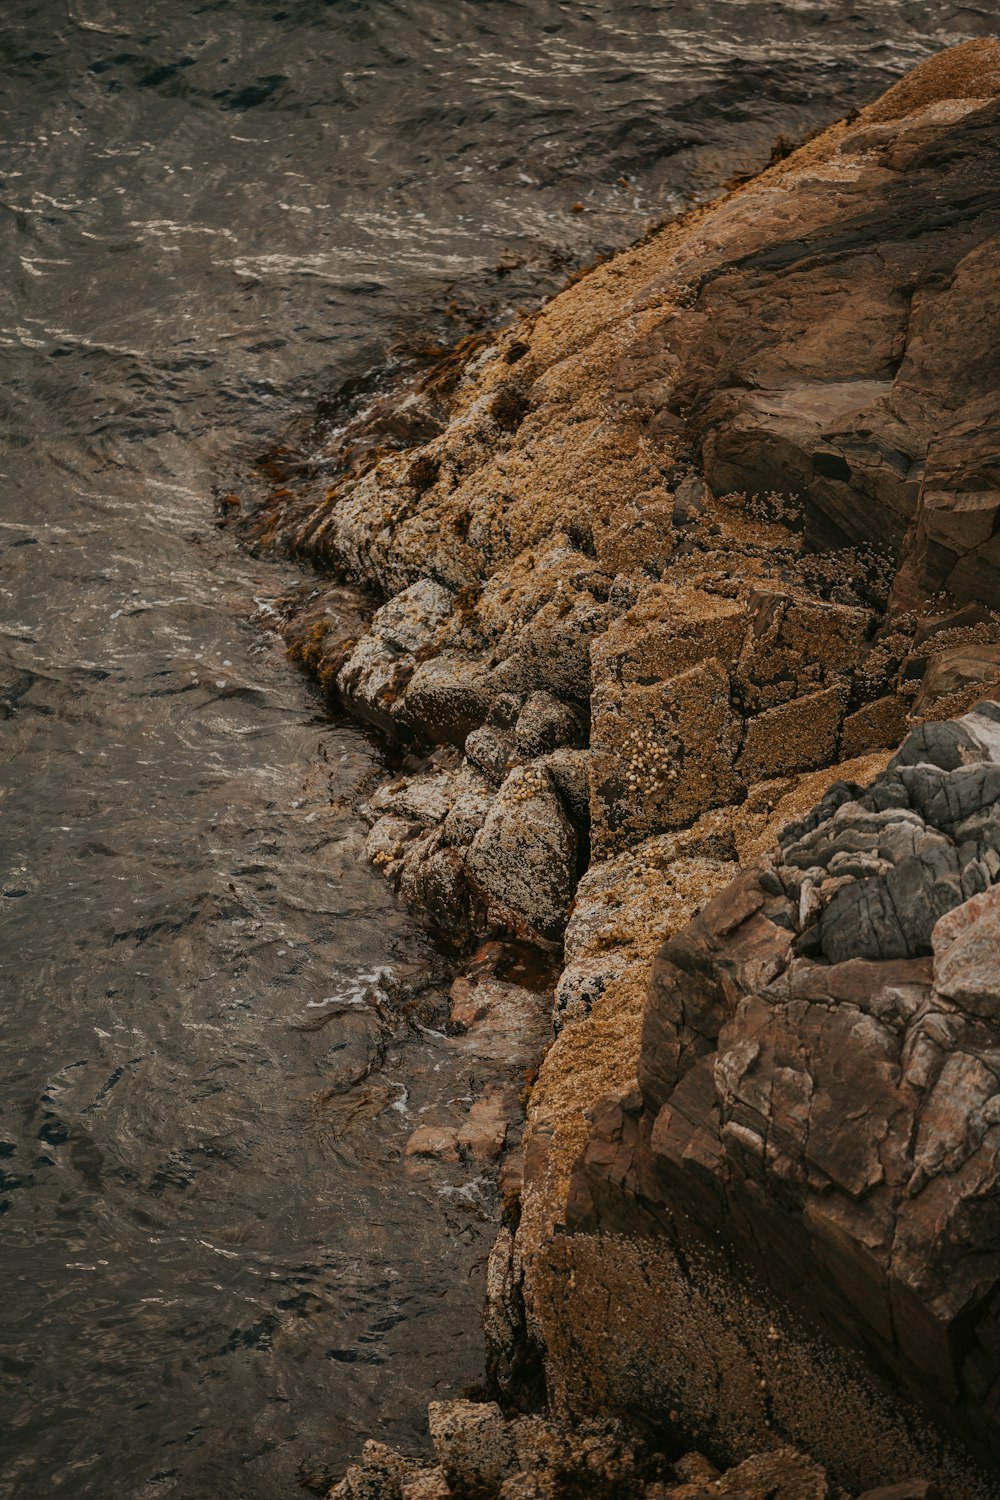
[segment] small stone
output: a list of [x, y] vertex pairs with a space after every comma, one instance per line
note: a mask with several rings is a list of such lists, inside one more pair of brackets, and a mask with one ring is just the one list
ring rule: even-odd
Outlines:
[[412, 1132], [404, 1149], [404, 1155], [408, 1157], [424, 1156], [449, 1161], [459, 1161], [458, 1131], [446, 1127], [420, 1126]]

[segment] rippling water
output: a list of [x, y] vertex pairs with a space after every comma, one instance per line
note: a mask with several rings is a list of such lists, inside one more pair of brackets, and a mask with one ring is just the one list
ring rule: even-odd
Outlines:
[[405, 999], [445, 978], [417, 928], [363, 863], [355, 794], [380, 764], [376, 747], [323, 714], [267, 629], [273, 602], [296, 578], [286, 567], [248, 560], [213, 523], [214, 488], [328, 389], [385, 363], [401, 340], [506, 312], [555, 286], [572, 264], [630, 239], [651, 219], [766, 161], [778, 136], [797, 137], [871, 96], [937, 46], [991, 29], [989, 9], [902, 0], [703, 0], [530, 0], [297, 0], [284, 6], [252, 0], [6, 0], [0, 56], [2, 164], [0, 615], [0, 909], [5, 1057], [2, 1123], [5, 1416], [14, 1433], [0, 1480], [4, 1497], [294, 1496], [298, 1481], [338, 1468], [365, 1434], [421, 1442], [423, 1403], [479, 1377], [482, 1264], [493, 1233], [494, 1194], [465, 1167], [408, 1175], [400, 1151], [415, 1121], [451, 1118], [501, 1067], [404, 1016]]

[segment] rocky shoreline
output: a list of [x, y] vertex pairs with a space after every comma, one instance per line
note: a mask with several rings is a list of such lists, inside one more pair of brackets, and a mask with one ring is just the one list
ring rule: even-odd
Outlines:
[[[1000, 382], [995, 351], [1000, 340], [1000, 43], [954, 47], [760, 176], [592, 271], [516, 326], [477, 340], [355, 415], [318, 458], [332, 483], [274, 488], [255, 523], [260, 543], [302, 557], [327, 577], [288, 607], [288, 645], [334, 700], [408, 747], [402, 774], [370, 795], [368, 856], [459, 950], [503, 939], [531, 942], [563, 963], [550, 1019], [496, 972], [497, 950], [483, 949], [452, 989], [452, 1027], [549, 1045], [530, 1097], [525, 1150], [504, 1171], [520, 1213], [493, 1252], [488, 1319], [497, 1396], [517, 1404], [539, 1351], [551, 1415], [506, 1419], [491, 1405], [434, 1414], [438, 1465], [415, 1470], [375, 1446], [338, 1492], [345, 1496], [617, 1494], [823, 1496], [900, 1483], [887, 1497], [997, 1495], [1000, 1296], [1000, 1061], [997, 878], [1000, 873]], [[495, 1158], [506, 1139], [506, 1105], [484, 1100], [480, 1150]], [[560, 1428], [616, 1416], [642, 1434], [653, 1462], [616, 1428]], [[472, 1148], [457, 1139], [414, 1143], [413, 1155]], [[576, 1451], [602, 1455], [582, 1474]]]

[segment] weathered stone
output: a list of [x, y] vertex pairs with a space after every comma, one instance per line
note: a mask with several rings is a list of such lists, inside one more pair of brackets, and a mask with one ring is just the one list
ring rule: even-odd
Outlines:
[[457, 1140], [460, 1150], [469, 1153], [476, 1162], [487, 1163], [495, 1161], [503, 1151], [509, 1127], [516, 1114], [516, 1103], [503, 1089], [489, 1087], [481, 1098], [473, 1103], [465, 1120], [458, 1130]]
[[586, 732], [584, 724], [578, 711], [547, 692], [538, 691], [529, 695], [521, 710], [515, 726], [515, 745], [518, 753], [526, 759], [539, 757], [561, 746], [579, 747], [584, 741]]
[[564, 969], [556, 988], [553, 1007], [553, 1024], [556, 1032], [565, 1024], [584, 1018], [603, 994], [610, 980], [620, 976], [626, 968], [626, 960], [619, 952], [610, 953], [570, 964]]
[[858, 664], [872, 617], [869, 611], [780, 591], [757, 589], [750, 595], [746, 606], [749, 626], [735, 676], [736, 689], [748, 714], [756, 714], [803, 695], [813, 694], [832, 679], [839, 680]]
[[499, 730], [491, 725], [485, 725], [469, 734], [465, 743], [466, 754], [470, 762], [481, 771], [492, 785], [498, 786], [503, 782], [515, 752], [513, 735]]
[[857, 1500], [942, 1500], [941, 1492], [935, 1484], [921, 1480], [913, 1480], [865, 1491]]
[[596, 690], [611, 682], [629, 685], [668, 680], [708, 659], [731, 663], [738, 659], [747, 627], [746, 607], [738, 600], [700, 590], [665, 583], [645, 588], [635, 606], [609, 628], [593, 646], [593, 668]]
[[897, 745], [905, 733], [907, 712], [906, 706], [897, 696], [889, 695], [865, 704], [844, 719], [840, 742], [839, 756], [845, 760], [864, 754], [868, 750]]
[[591, 827], [594, 851], [604, 855], [656, 833], [693, 822], [703, 811], [732, 801], [743, 786], [734, 768], [739, 742], [739, 721], [729, 704], [729, 678], [724, 666], [716, 660], [703, 661], [667, 682], [649, 686], [606, 686], [594, 700], [591, 742]]
[[420, 831], [403, 850], [397, 876], [399, 890], [406, 900], [420, 907], [440, 929], [455, 938], [466, 933], [474, 925], [475, 899], [461, 852], [448, 845], [443, 829]]
[[452, 596], [445, 588], [429, 579], [421, 579], [383, 605], [373, 617], [368, 635], [359, 640], [337, 677], [338, 690], [360, 716], [386, 729], [394, 728], [399, 702], [417, 666], [417, 652], [427, 650], [436, 639], [452, 608]]
[[513, 1436], [496, 1404], [457, 1400], [430, 1403], [428, 1410], [430, 1432], [436, 1456], [451, 1485], [461, 1491], [496, 1491], [502, 1482], [516, 1468], [516, 1452]]
[[[990, 687], [1000, 682], [1000, 644], [972, 643], [935, 653], [930, 662], [912, 706], [913, 714], [919, 716], [930, 713], [936, 705], [946, 700], [950, 703], [962, 694], [978, 697], [984, 696]], [[956, 711], [972, 706], [972, 701], [955, 705]]]
[[840, 731], [846, 694], [842, 686], [832, 686], [823, 690], [773, 707], [748, 722], [743, 748], [736, 769], [745, 782], [767, 779], [817, 768], [834, 760]]
[[[687, 1258], [707, 1251], [723, 1231], [744, 1265], [822, 1334], [870, 1351], [939, 1421], [988, 1453], [996, 1433], [991, 1392], [1000, 1379], [1000, 1144], [997, 954], [1000, 950], [1000, 822], [981, 816], [1000, 801], [998, 719], [986, 703], [953, 724], [919, 726], [869, 789], [840, 783], [784, 839], [778, 851], [746, 870], [665, 946], [655, 966], [645, 1014], [637, 1103], [623, 1097], [597, 1112], [566, 1213], [576, 1233], [595, 1222], [622, 1230], [640, 1184], [645, 1233], [651, 1217]], [[974, 828], [977, 837], [955, 842], [956, 827]]]
[[461, 847], [468, 846], [482, 826], [494, 799], [494, 790], [487, 778], [473, 765], [467, 762], [454, 777], [451, 790], [452, 801], [443, 823], [444, 838], [448, 843]]
[[[375, 848], [409, 895], [477, 922], [558, 936], [586, 841], [574, 780], [560, 781], [554, 756], [587, 754], [595, 861], [570, 922], [569, 969], [619, 953], [625, 964], [551, 1048], [534, 1091], [519, 1235], [504, 1290], [512, 1321], [549, 1339], [549, 1387], [570, 1405], [614, 1401], [665, 1427], [676, 1404], [693, 1437], [712, 1426], [730, 1456], [786, 1439], [816, 1443], [854, 1490], [888, 1472], [942, 1475], [961, 1500], [990, 1493], [939, 1431], [924, 1440], [899, 1392], [908, 1387], [929, 1419], [988, 1453], [1000, 1415], [994, 1020], [932, 986], [931, 934], [1000, 877], [994, 788], [1000, 708], [915, 730], [883, 776], [836, 784], [717, 905], [709, 905], [656, 964], [637, 1093], [631, 1073], [651, 952], [725, 877], [745, 793], [753, 820], [796, 793], [787, 765], [814, 764], [883, 740], [926, 664], [916, 718], [977, 691], [993, 617], [905, 637], [940, 587], [962, 602], [1000, 603], [996, 277], [1000, 43], [983, 40], [930, 59], [885, 97], [740, 188], [618, 258], [425, 384], [432, 413], [417, 451], [384, 454], [289, 521], [289, 544], [389, 596], [423, 592], [358, 642], [339, 674], [349, 704], [390, 729], [461, 660], [487, 669], [488, 723], [467, 735], [467, 756], [498, 786], [518, 756], [514, 726], [530, 693], [592, 707], [593, 749], [547, 755], [542, 800], [484, 793], [448, 828], [385, 823]], [[957, 935], [938, 955], [958, 993], [982, 1004], [978, 952]], [[704, 814], [727, 824], [699, 854], [650, 846]], [[842, 692], [855, 709], [840, 733], [813, 713]], [[794, 1305], [812, 1332], [797, 1347], [779, 1312]], [[551, 809], [573, 810], [571, 851]], [[781, 729], [796, 724], [812, 745], [805, 753]], [[891, 583], [894, 618], [875, 628]], [[452, 734], [471, 723], [468, 691]], [[765, 1304], [781, 1330], [754, 1325]], [[746, 777], [771, 783], [762, 802]]]
[[757, 1455], [736, 1466], [708, 1487], [707, 1493], [712, 1496], [730, 1497], [734, 1500], [828, 1500], [830, 1489], [826, 1474], [819, 1466], [794, 1449], [785, 1448], [775, 1452]]
[[560, 748], [548, 755], [539, 757], [537, 764], [548, 772], [554, 786], [574, 821], [584, 828], [589, 827], [589, 780], [590, 750]]
[[461, 746], [472, 731], [482, 725], [490, 708], [491, 694], [486, 670], [477, 662], [467, 658], [442, 655], [417, 663], [394, 713], [395, 720], [430, 744], [451, 743]]
[[431, 826], [438, 824], [445, 818], [454, 800], [454, 773], [444, 771], [408, 777], [401, 777], [380, 786], [372, 795], [363, 811], [374, 820], [387, 816]]
[[439, 1465], [422, 1470], [403, 1480], [400, 1489], [400, 1500], [450, 1500], [451, 1492], [444, 1470]]
[[390, 878], [398, 878], [407, 845], [420, 832], [420, 823], [388, 815], [379, 818], [372, 827], [365, 844], [366, 856]]
[[404, 1155], [408, 1157], [421, 1156], [433, 1157], [448, 1161], [457, 1161], [459, 1157], [459, 1138], [457, 1130], [446, 1127], [420, 1126], [411, 1133], [404, 1149]]
[[996, 885], [952, 910], [938, 921], [931, 934], [934, 953], [934, 981], [936, 991], [971, 1015], [994, 1019], [1000, 1018], [1000, 885]]
[[497, 907], [512, 911], [543, 937], [554, 938], [562, 933], [576, 881], [577, 837], [546, 772], [531, 765], [514, 770], [504, 783], [467, 855], [467, 869]]

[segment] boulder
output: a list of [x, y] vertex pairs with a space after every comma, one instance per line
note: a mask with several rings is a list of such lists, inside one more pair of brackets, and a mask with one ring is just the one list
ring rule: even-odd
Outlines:
[[512, 913], [546, 939], [561, 936], [577, 880], [577, 836], [546, 771], [535, 764], [515, 769], [507, 778], [470, 847], [466, 860], [467, 870], [499, 911]]
[[513, 1435], [503, 1418], [498, 1406], [491, 1402], [481, 1403], [465, 1400], [432, 1402], [427, 1410], [430, 1432], [437, 1459], [452, 1487], [460, 1493], [495, 1493], [503, 1481], [518, 1466]]

